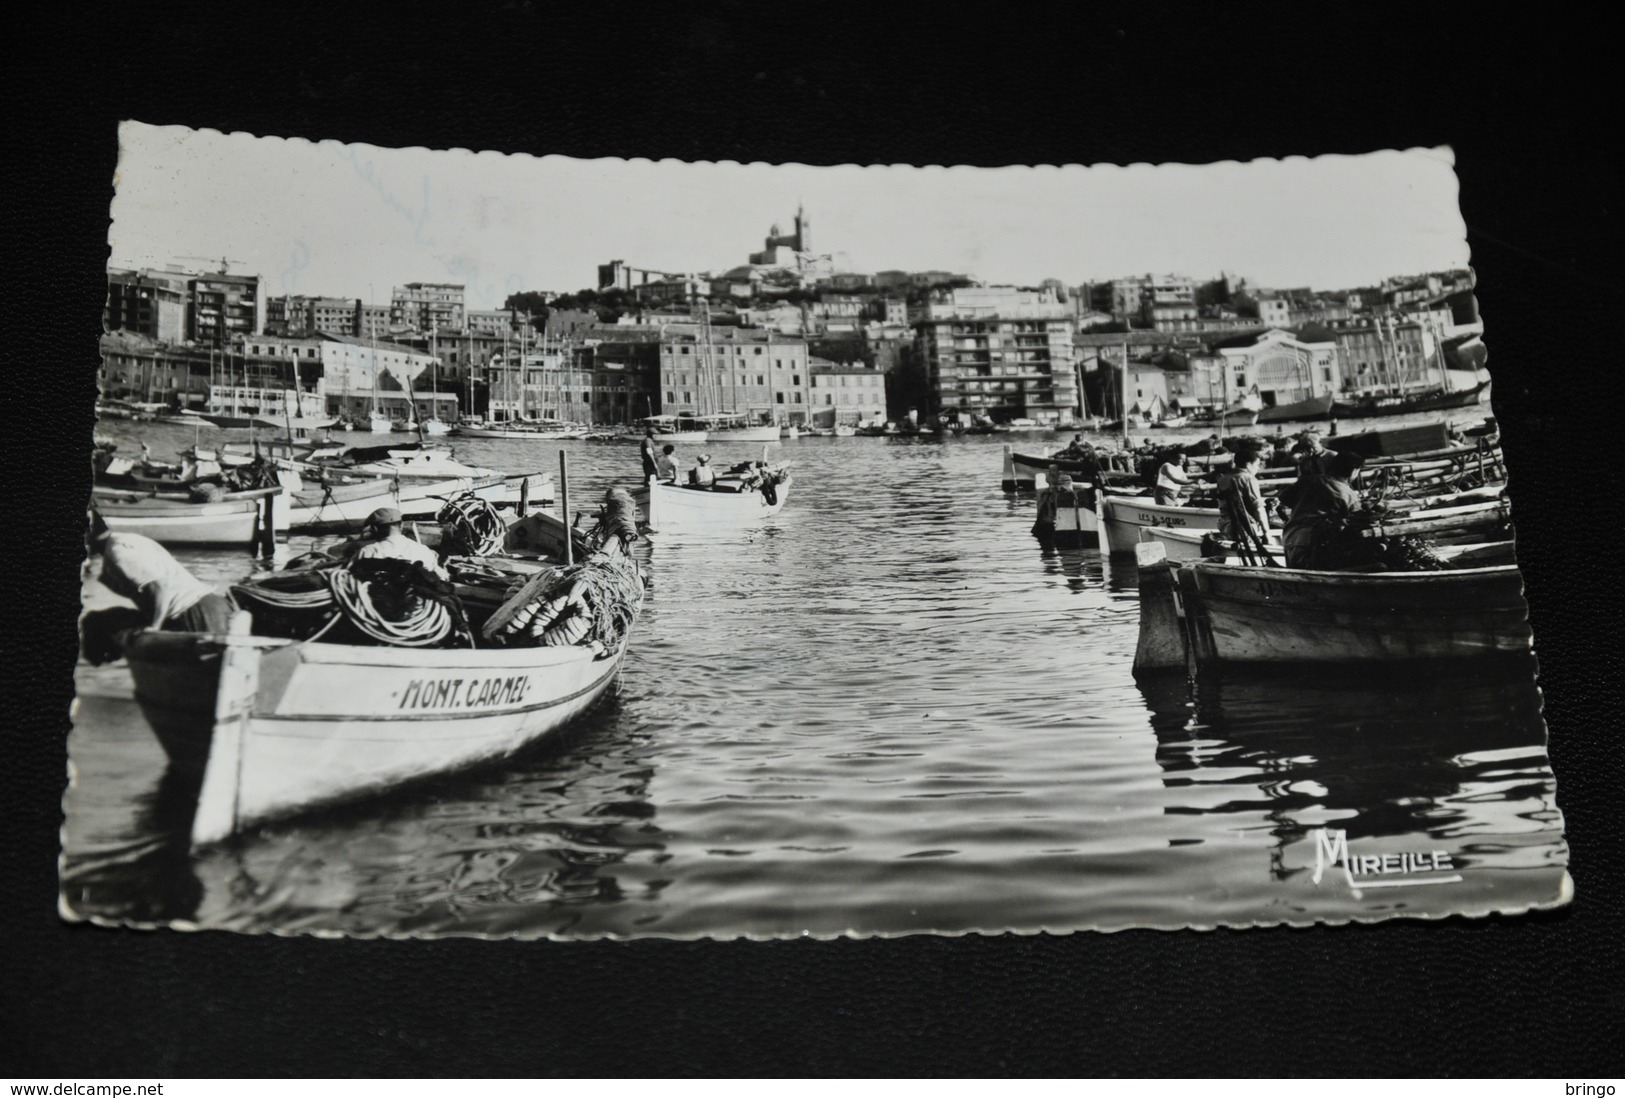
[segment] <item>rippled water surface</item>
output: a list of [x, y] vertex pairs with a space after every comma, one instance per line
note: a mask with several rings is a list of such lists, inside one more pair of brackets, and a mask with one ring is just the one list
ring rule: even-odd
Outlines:
[[[857, 438], [784, 442], [796, 479], [785, 510], [765, 528], [701, 540], [659, 539], [643, 550], [652, 586], [615, 696], [557, 738], [503, 764], [255, 831], [192, 857], [183, 840], [190, 804], [165, 786], [163, 756], [132, 701], [124, 668], [81, 668], [65, 832], [64, 897], [80, 914], [251, 930], [408, 934], [771, 936], [1244, 924], [1521, 909], [1558, 898], [1567, 858], [1531, 666], [1259, 675], [1138, 683], [1130, 673], [1138, 616], [1133, 574], [1090, 551], [1048, 552], [1030, 536], [1033, 503], [1001, 493], [999, 439], [929, 443]], [[1358, 890], [1331, 874], [1314, 881], [1316, 827], [1344, 830], [1354, 854], [1444, 851], [1460, 880]], [[638, 476], [634, 444], [565, 443], [577, 502]], [[455, 444], [458, 458], [509, 470], [557, 468], [559, 445], [473, 439]], [[223, 583], [249, 570], [245, 553], [194, 550], [177, 554], [206, 579]], [[191, 442], [185, 431], [147, 429], [156, 456]], [[711, 444], [718, 462], [760, 456], [761, 446]], [[133, 441], [131, 427], [103, 429]]]

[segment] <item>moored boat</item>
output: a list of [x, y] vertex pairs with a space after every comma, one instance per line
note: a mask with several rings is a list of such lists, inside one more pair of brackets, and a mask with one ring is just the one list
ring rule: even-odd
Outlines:
[[1467, 390], [1448, 390], [1440, 387], [1407, 393], [1376, 394], [1333, 403], [1332, 414], [1340, 418], [1361, 418], [1449, 410], [1471, 407], [1487, 400], [1490, 382], [1486, 380]]
[[1114, 555], [1133, 555], [1141, 541], [1141, 530], [1150, 527], [1170, 527], [1194, 531], [1215, 531], [1219, 528], [1220, 512], [1218, 508], [1156, 504], [1150, 497], [1105, 495], [1100, 500], [1100, 525], [1105, 532], [1105, 539], [1109, 552]]
[[1138, 554], [1141, 628], [1134, 670], [1141, 672], [1188, 665], [1270, 663], [1356, 663], [1453, 659], [1528, 652], [1531, 638], [1519, 572], [1514, 564], [1414, 572], [1332, 572], [1204, 561], [1177, 563], [1165, 560], [1159, 544], [1146, 544]]
[[1288, 403], [1260, 408], [1256, 422], [1261, 423], [1296, 422], [1307, 422], [1327, 419], [1331, 415], [1334, 396], [1329, 393]]
[[266, 543], [264, 524], [270, 523], [273, 530], [285, 527], [286, 506], [280, 488], [260, 489], [220, 494], [214, 499], [192, 499], [178, 493], [162, 495], [148, 492], [130, 492], [97, 487], [93, 491], [93, 504], [113, 532], [141, 534], [165, 545], [230, 545], [247, 546]]
[[[560, 568], [566, 529], [559, 520], [538, 513], [509, 531], [508, 551], [525, 554], [448, 562], [473, 647], [346, 643], [249, 632], [249, 614], [237, 614], [231, 634], [139, 633], [125, 645], [138, 702], [174, 767], [194, 778], [199, 792], [190, 835], [197, 845], [219, 840], [245, 828], [501, 757], [550, 734], [593, 705], [615, 683], [641, 603], [643, 584], [635, 563], [615, 545], [570, 568]], [[566, 639], [517, 626], [529, 612], [535, 621], [576, 622]], [[332, 605], [344, 605], [337, 593], [349, 589], [334, 579]], [[254, 601], [239, 585], [239, 598]], [[561, 602], [575, 612], [553, 610]]]

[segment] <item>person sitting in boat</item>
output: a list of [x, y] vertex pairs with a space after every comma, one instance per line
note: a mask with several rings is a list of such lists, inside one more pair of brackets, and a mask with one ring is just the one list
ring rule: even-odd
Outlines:
[[1218, 481], [1219, 513], [1219, 531], [1222, 538], [1246, 544], [1261, 545], [1266, 540], [1271, 526], [1270, 519], [1256, 475], [1262, 459], [1260, 448], [1255, 443], [1242, 442], [1235, 453], [1233, 471], [1222, 476]]
[[1273, 442], [1273, 451], [1268, 463], [1269, 468], [1294, 468], [1297, 464], [1295, 456], [1291, 451], [1291, 440], [1283, 435], [1278, 435]]
[[1189, 463], [1188, 455], [1180, 453], [1175, 455], [1167, 455], [1157, 470], [1155, 489], [1155, 503], [1164, 506], [1179, 506], [1181, 501], [1181, 493], [1184, 487], [1192, 483], [1191, 478], [1185, 473]]
[[134, 603], [144, 618], [141, 628], [161, 631], [227, 633], [234, 606], [228, 599], [192, 575], [162, 545], [148, 537], [130, 532], [112, 532], [99, 512], [91, 512], [90, 553], [100, 559], [99, 582], [110, 591]]
[[1364, 511], [1364, 502], [1349, 480], [1363, 463], [1363, 457], [1354, 452], [1332, 453], [1326, 474], [1304, 476], [1281, 492], [1280, 501], [1289, 511], [1283, 535], [1288, 568], [1325, 568], [1327, 559], [1326, 544], [1347, 526], [1351, 517]]
[[1319, 432], [1312, 428], [1304, 432], [1292, 449], [1297, 462], [1300, 480], [1313, 476], [1323, 476], [1329, 473], [1338, 452], [1326, 449], [1322, 444]]
[[383, 559], [401, 560], [420, 564], [435, 577], [442, 580], [450, 578], [433, 551], [416, 540], [406, 537], [402, 530], [403, 518], [401, 511], [386, 507], [376, 510], [369, 515], [364, 525], [366, 539], [354, 548], [350, 555], [352, 561]]
[[668, 444], [662, 448], [661, 456], [657, 461], [657, 469], [656, 474], [660, 481], [667, 483], [676, 483], [678, 467], [674, 454], [675, 446]]
[[655, 438], [655, 431], [651, 428], [647, 428], [641, 446], [641, 454], [643, 469], [643, 479], [646, 484], [649, 477], [658, 475], [658, 453]]
[[716, 473], [710, 466], [710, 455], [702, 454], [698, 456], [696, 466], [689, 471], [689, 485], [704, 488], [712, 488], [716, 482]]

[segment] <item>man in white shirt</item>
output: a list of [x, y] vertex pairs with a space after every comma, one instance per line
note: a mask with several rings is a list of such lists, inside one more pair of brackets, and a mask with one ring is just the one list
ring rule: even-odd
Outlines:
[[379, 508], [369, 515], [365, 525], [370, 538], [353, 551], [352, 560], [379, 559], [394, 559], [420, 563], [436, 577], [446, 581], [449, 577], [435, 553], [419, 542], [405, 536], [402, 531], [403, 515], [395, 508]]
[[196, 578], [157, 542], [141, 534], [111, 532], [100, 515], [93, 513], [90, 551], [101, 558], [99, 582], [110, 591], [133, 602], [146, 619], [143, 628], [166, 631], [227, 633], [233, 608], [230, 601]]

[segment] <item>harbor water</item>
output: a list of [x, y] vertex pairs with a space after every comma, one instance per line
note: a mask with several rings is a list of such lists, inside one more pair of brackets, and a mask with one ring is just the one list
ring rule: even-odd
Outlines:
[[[78, 916], [255, 931], [409, 935], [767, 937], [1101, 929], [1295, 923], [1522, 910], [1557, 900], [1568, 860], [1532, 665], [1315, 670], [1137, 682], [1131, 673], [1138, 621], [1134, 569], [1089, 550], [1053, 551], [1032, 538], [1033, 501], [1000, 491], [1001, 436], [936, 441], [808, 437], [772, 447], [796, 477], [786, 507], [768, 526], [727, 536], [657, 538], [638, 549], [652, 584], [615, 694], [559, 736], [504, 762], [258, 829], [193, 854], [185, 838], [191, 805], [166, 787], [164, 757], [133, 700], [123, 664], [79, 669], [64, 834], [63, 903]], [[635, 443], [449, 440], [459, 460], [515, 471], [555, 470], [567, 451], [574, 508], [589, 509], [607, 486], [635, 484], [641, 467]], [[1355, 854], [1442, 857], [1456, 879], [1363, 890], [1317, 868], [1318, 828], [1340, 831]], [[101, 430], [122, 447], [164, 457], [194, 441], [182, 428], [114, 422]], [[224, 585], [254, 566], [246, 550], [177, 550], [200, 577]], [[762, 456], [760, 443], [679, 447], [685, 466], [703, 449], [719, 464]], [[298, 534], [278, 551], [285, 558], [321, 542]], [[1063, 442], [1049, 436], [1009, 436], [1024, 450]]]

